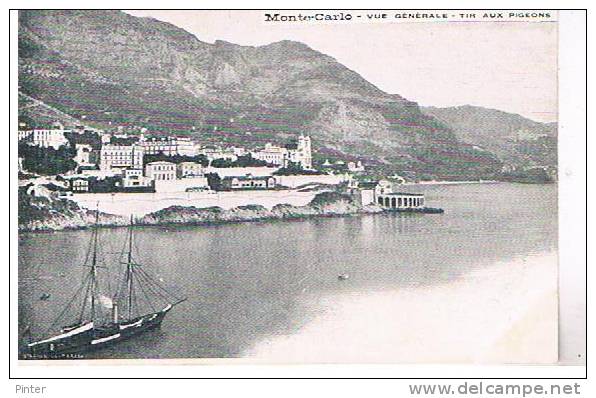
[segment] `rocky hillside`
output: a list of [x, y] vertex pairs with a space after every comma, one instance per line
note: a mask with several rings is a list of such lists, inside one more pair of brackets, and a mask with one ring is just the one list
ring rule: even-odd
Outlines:
[[[95, 212], [80, 207], [74, 202], [66, 199], [60, 198], [48, 191], [48, 195], [44, 195], [34, 196], [27, 193], [27, 187], [20, 187], [18, 193], [18, 228], [20, 232], [31, 232], [50, 231], [68, 229], [77, 229], [86, 228], [95, 224], [96, 216]], [[128, 218], [104, 213], [100, 213], [98, 223], [101, 226], [116, 226], [127, 225]]]
[[19, 92], [19, 119], [29, 125], [34, 125], [40, 127], [50, 126], [55, 122], [59, 122], [65, 125], [72, 125], [82, 123], [71, 116], [52, 107], [36, 99]]
[[160, 131], [189, 132], [204, 141], [239, 143], [255, 145], [271, 140], [282, 141], [300, 132], [310, 133], [316, 144], [315, 158], [344, 155], [375, 160], [388, 172], [408, 172], [421, 176], [456, 179], [493, 176], [501, 170], [501, 162], [491, 153], [462, 142], [450, 129], [433, 117], [421, 112], [417, 104], [398, 95], [385, 93], [329, 56], [315, 51], [302, 43], [283, 41], [259, 47], [241, 46], [225, 42], [204, 43], [191, 34], [170, 24], [147, 18], [140, 18], [116, 11], [21, 11], [19, 21], [19, 44], [20, 88], [22, 93], [88, 124], [141, 126]]
[[475, 145], [496, 154], [504, 163], [519, 167], [526, 168], [540, 166], [557, 167], [557, 124], [536, 122], [518, 115], [497, 110], [467, 105], [465, 106], [441, 108], [431, 107], [426, 107], [421, 110], [426, 114], [435, 117], [447, 126], [456, 134], [458, 138], [466, 143]]

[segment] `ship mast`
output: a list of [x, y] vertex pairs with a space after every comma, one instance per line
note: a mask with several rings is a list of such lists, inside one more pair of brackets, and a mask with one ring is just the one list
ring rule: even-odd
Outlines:
[[132, 259], [133, 237], [133, 228], [132, 230], [133, 222], [133, 218], [132, 214], [130, 219], [129, 236], [129, 241], [128, 250], [127, 265], [126, 278], [128, 294], [128, 319], [132, 319], [133, 291], [133, 268]]
[[95, 320], [96, 307], [98, 300], [98, 294], [97, 267], [97, 256], [98, 234], [99, 210], [97, 208], [96, 213], [93, 240], [93, 248], [91, 268], [91, 320]]

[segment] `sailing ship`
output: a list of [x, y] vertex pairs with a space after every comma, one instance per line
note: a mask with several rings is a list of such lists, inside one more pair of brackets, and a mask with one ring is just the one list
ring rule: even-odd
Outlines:
[[148, 273], [133, 257], [133, 232], [134, 228], [132, 216], [127, 235], [127, 241], [119, 262], [124, 268], [117, 288], [112, 297], [102, 294], [99, 275], [100, 270], [106, 269], [100, 262], [98, 256], [99, 232], [98, 223], [99, 211], [97, 211], [95, 223], [90, 244], [91, 248], [88, 252], [83, 265], [88, 268], [78, 289], [50, 327], [50, 331], [63, 320], [68, 312], [74, 312], [79, 315], [74, 321], [54, 332], [49, 337], [36, 341], [30, 341], [24, 348], [24, 357], [36, 359], [53, 359], [81, 357], [84, 353], [111, 345], [159, 327], [169, 311], [187, 299], [179, 298], [164, 287], [160, 281]]

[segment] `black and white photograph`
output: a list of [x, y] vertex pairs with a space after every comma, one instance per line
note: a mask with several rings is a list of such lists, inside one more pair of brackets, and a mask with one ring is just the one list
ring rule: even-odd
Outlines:
[[[559, 279], [572, 268], [582, 274], [585, 263], [567, 265], [560, 253], [560, 182], [573, 169], [560, 167], [559, 21], [565, 10], [198, 10], [28, 9], [12, 13], [18, 32], [17, 94], [18, 119], [11, 124], [11, 190], [18, 191], [18, 203], [11, 203], [18, 225], [17, 246], [11, 248], [18, 288], [10, 293], [19, 310], [10, 316], [18, 331], [10, 336], [19, 365], [29, 368], [108, 363], [205, 364], [224, 359], [228, 363], [280, 365], [317, 364], [586, 365], [585, 289]], [[577, 240], [586, 239], [578, 223]], [[565, 297], [560, 289], [576, 293]]]

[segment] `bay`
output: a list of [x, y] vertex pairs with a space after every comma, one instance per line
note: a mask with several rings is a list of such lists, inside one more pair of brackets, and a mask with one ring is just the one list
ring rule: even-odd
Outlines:
[[[428, 206], [445, 208], [445, 214], [386, 214], [280, 222], [262, 222], [210, 226], [140, 227], [135, 229], [136, 257], [146, 270], [161, 278], [167, 286], [189, 299], [169, 313], [161, 328], [103, 350], [87, 354], [85, 358], [229, 358], [233, 357], [268, 358], [301, 358], [286, 350], [299, 351], [312, 344], [312, 340], [295, 338], [316, 325], [327, 328], [334, 322], [319, 323], [327, 317], [338, 316], [370, 323], [367, 317], [372, 309], [354, 304], [350, 310], [333, 314], [337, 308], [345, 308], [346, 299], [352, 302], [384, 293], [426, 291], [458, 284], [468, 276], [497, 265], [515, 276], [516, 263], [557, 251], [557, 185], [494, 184], [421, 185], [403, 187], [404, 191], [425, 193]], [[30, 324], [34, 337], [40, 337], [76, 290], [84, 271], [83, 264], [91, 235], [90, 231], [65, 231], [48, 234], [21, 234], [19, 240], [19, 329]], [[126, 229], [115, 228], [101, 230], [101, 256], [107, 276], [115, 272], [114, 264], [125, 240]], [[397, 330], [376, 342], [371, 340], [363, 349], [382, 352], [389, 341], [401, 339]], [[341, 332], [346, 341], [357, 341], [363, 332], [347, 328]], [[283, 349], [272, 356], [271, 346], [284, 337]], [[324, 361], [329, 358], [313, 354], [308, 360]], [[38, 300], [43, 293], [50, 294], [50, 300]], [[349, 275], [348, 280], [339, 280], [337, 275]], [[371, 331], [383, 325], [369, 324]], [[425, 314], [421, 312], [420, 321], [424, 324]], [[357, 351], [350, 359], [358, 360]], [[115, 287], [106, 283], [107, 291]]]

